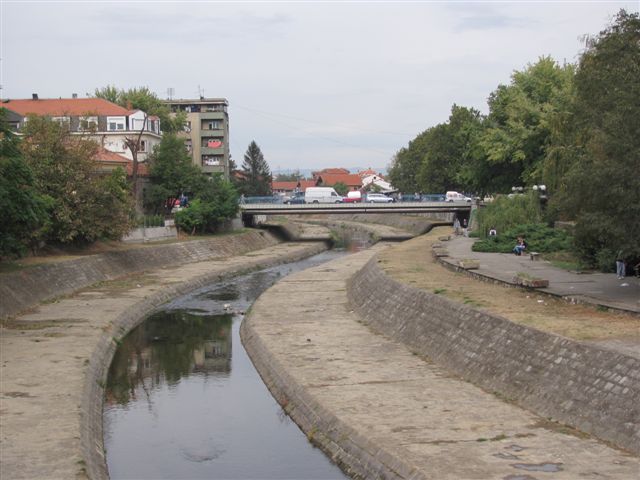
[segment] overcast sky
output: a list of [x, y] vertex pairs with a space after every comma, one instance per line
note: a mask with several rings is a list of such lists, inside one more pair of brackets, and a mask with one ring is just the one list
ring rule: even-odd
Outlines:
[[511, 74], [546, 54], [561, 62], [575, 62], [584, 45], [581, 36], [600, 32], [620, 8], [638, 12], [638, 1], [495, 2], [285, 2], [55, 1], [1, 0], [0, 84], [2, 98], [30, 98], [33, 92], [44, 98], [83, 96], [109, 84], [121, 88], [146, 86], [164, 99], [170, 86], [174, 91], [174, 98], [223, 97], [229, 100], [231, 154], [239, 166], [250, 141], [255, 139], [273, 170], [337, 167], [386, 167], [396, 151], [425, 129], [447, 120], [453, 103], [487, 112], [486, 98], [500, 84], [509, 83]]

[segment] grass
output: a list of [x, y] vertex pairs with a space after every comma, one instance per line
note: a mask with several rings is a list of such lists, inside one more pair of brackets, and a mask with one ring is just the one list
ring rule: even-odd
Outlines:
[[380, 253], [378, 265], [393, 279], [419, 289], [441, 295], [472, 307], [505, 317], [512, 321], [544, 331], [553, 333], [577, 340], [605, 341], [609, 339], [627, 338], [640, 340], [640, 332], [638, 328], [638, 319], [628, 314], [608, 311], [586, 304], [571, 304], [562, 300], [536, 294], [525, 290], [510, 288], [476, 280], [460, 273], [455, 273], [440, 265], [430, 254], [431, 244], [438, 242], [438, 238], [449, 231], [448, 227], [434, 228], [430, 233], [393, 246]]

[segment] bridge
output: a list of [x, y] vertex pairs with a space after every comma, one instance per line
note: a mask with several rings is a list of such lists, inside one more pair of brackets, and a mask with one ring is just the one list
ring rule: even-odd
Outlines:
[[263, 203], [241, 204], [240, 207], [243, 224], [249, 226], [254, 225], [254, 217], [260, 215], [282, 215], [345, 214], [395, 214], [428, 213], [459, 213], [467, 218], [473, 206], [469, 203], [463, 202], [439, 202], [411, 202], [389, 203], [347, 203], [325, 204], [316, 203], [310, 204], [295, 204], [289, 205], [285, 204]]

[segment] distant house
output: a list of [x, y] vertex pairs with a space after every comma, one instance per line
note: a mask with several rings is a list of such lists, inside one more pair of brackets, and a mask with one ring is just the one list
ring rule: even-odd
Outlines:
[[361, 189], [363, 185], [360, 176], [357, 174], [351, 174], [347, 169], [337, 168], [329, 168], [317, 172], [313, 172], [313, 178], [317, 186], [332, 186], [338, 183], [342, 183], [346, 185], [349, 190], [357, 190]]
[[315, 180], [301, 180], [297, 181], [272, 181], [272, 190], [274, 194], [290, 194], [296, 191], [304, 192], [309, 187], [317, 186]]
[[[100, 172], [109, 173], [119, 167], [124, 169], [128, 176], [132, 176], [133, 166], [132, 160], [122, 155], [109, 151], [104, 148], [100, 148], [96, 157]], [[138, 166], [138, 177], [148, 177], [149, 174], [148, 163], [140, 163]]]
[[138, 161], [144, 162], [155, 146], [161, 142], [161, 131], [159, 118], [155, 116], [149, 116], [141, 110], [130, 110], [100, 98], [40, 99], [35, 93], [32, 99], [3, 100], [0, 106], [8, 110], [8, 118], [10, 126], [19, 134], [31, 115], [45, 116], [68, 127], [71, 134], [84, 136], [98, 142], [104, 149], [132, 160], [133, 156], [125, 143], [125, 138], [135, 138], [142, 132], [140, 139], [141, 148], [138, 154]]
[[362, 183], [365, 188], [371, 186], [369, 185], [374, 185], [381, 189], [382, 192], [390, 192], [395, 191], [391, 184], [378, 174], [371, 174], [362, 178]]

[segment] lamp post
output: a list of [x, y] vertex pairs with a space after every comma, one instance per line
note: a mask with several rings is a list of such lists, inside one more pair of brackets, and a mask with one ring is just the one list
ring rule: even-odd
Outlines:
[[534, 185], [532, 188], [533, 190], [538, 192], [539, 196], [540, 203], [543, 208], [546, 207], [547, 201], [548, 199], [546, 186], [544, 185]]

